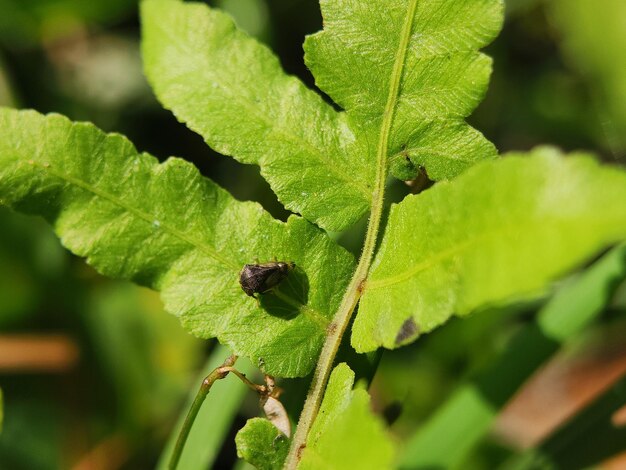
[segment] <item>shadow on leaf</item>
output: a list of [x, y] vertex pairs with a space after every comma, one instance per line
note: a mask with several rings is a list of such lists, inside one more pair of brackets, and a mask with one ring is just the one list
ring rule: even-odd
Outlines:
[[300, 312], [300, 307], [308, 303], [309, 282], [307, 274], [301, 268], [297, 267], [291, 271], [286, 279], [281, 282], [279, 286], [269, 293], [260, 296], [260, 302], [262, 307], [271, 315], [287, 319], [295, 318]]

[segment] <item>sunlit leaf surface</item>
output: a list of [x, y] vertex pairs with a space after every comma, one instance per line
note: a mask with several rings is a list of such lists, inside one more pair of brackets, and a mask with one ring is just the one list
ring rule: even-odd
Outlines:
[[345, 363], [340, 363], [332, 372], [318, 416], [312, 428], [302, 455], [299, 470], [313, 470], [320, 469], [347, 470], [356, 468], [387, 469], [391, 468], [394, 455], [394, 447], [381, 422], [370, 410], [370, 397], [365, 389], [353, 389], [355, 374]]
[[[247, 356], [269, 373], [284, 376], [306, 375], [314, 365], [325, 334], [325, 329], [339, 301], [353, 265], [352, 257], [309, 222], [294, 216], [284, 223], [275, 220], [256, 203], [237, 201], [183, 160], [172, 158], [161, 164], [151, 156], [138, 153], [129, 141], [118, 135], [106, 134], [89, 124], [74, 124], [59, 115], [43, 116], [32, 111], [20, 112], [5, 109], [0, 112], [0, 202], [20, 211], [44, 216], [53, 226], [65, 246], [108, 276], [133, 280], [161, 291], [167, 310], [181, 317], [182, 324], [200, 338], [217, 337], [237, 354]], [[243, 293], [237, 275], [244, 264], [275, 259], [295, 261], [297, 267], [273, 293], [265, 295], [259, 303]]]
[[479, 164], [452, 182], [439, 184], [392, 207], [387, 229], [364, 292], [353, 330], [352, 343], [358, 351], [369, 351], [381, 346], [393, 348], [414, 340], [419, 334], [430, 331], [444, 322], [453, 314], [465, 315], [482, 306], [502, 302], [547, 288], [549, 282], [585, 261], [608, 245], [626, 237], [626, 172], [599, 164], [589, 156], [564, 157], [551, 148], [540, 148], [529, 154], [511, 154], [501, 160]]

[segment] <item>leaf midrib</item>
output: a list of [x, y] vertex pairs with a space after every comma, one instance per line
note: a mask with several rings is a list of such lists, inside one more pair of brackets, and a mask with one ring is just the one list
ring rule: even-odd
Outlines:
[[431, 268], [445, 260], [457, 255], [486, 240], [502, 237], [508, 234], [516, 234], [520, 233], [520, 226], [523, 227], [523, 231], [528, 232], [532, 231], [529, 227], [534, 224], [539, 228], [545, 227], [550, 224], [550, 220], [541, 221], [535, 220], [534, 221], [515, 225], [509, 224], [500, 228], [483, 232], [479, 235], [468, 239], [435, 254], [425, 261], [417, 264], [410, 268], [396, 275], [382, 279], [367, 282], [364, 290], [374, 290], [386, 287], [403, 282]]
[[70, 175], [54, 170], [52, 165], [47, 166], [38, 162], [28, 163], [58, 178], [106, 200], [139, 218], [151, 225], [155, 220], [159, 220], [159, 229], [166, 232], [194, 247], [206, 255], [227, 266], [229, 269], [237, 271], [239, 267], [217, 254], [217, 252], [207, 245], [198, 242], [168, 224], [164, 224], [161, 219], [148, 213], [144, 212], [125, 203], [120, 199], [111, 194]]

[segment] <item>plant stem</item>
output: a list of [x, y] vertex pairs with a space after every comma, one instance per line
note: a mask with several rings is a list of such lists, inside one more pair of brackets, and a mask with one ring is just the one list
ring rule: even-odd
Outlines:
[[382, 118], [377, 150], [376, 176], [372, 196], [372, 206], [363, 248], [359, 262], [340, 305], [328, 328], [328, 332], [292, 442], [284, 467], [285, 470], [295, 470], [300, 459], [300, 455], [306, 444], [307, 437], [318, 412], [338, 348], [360, 297], [369, 272], [377, 241], [384, 207], [384, 195], [387, 176], [387, 159], [389, 138], [394, 118], [407, 51], [418, 0], [411, 0], [407, 10], [407, 14], [400, 37], [391, 77], [387, 100]]
[[[362, 256], [336, 314], [328, 329], [328, 334], [324, 343], [303, 409], [292, 442], [285, 464], [285, 470], [295, 470], [299, 460], [301, 451], [304, 447], [308, 434], [318, 412], [335, 357], [343, 336], [359, 298], [362, 284], [366, 279], [375, 245], [375, 238], [369, 244], [370, 236], [376, 237], [382, 208], [379, 215], [372, 210]], [[378, 223], [373, 223], [375, 215], [377, 215]], [[365, 256], [368, 246], [370, 250], [369, 255]], [[382, 196], [380, 199], [382, 207]]]
[[[169, 470], [176, 470], [183, 450], [193, 424], [202, 405], [212, 386], [216, 380], [223, 379], [230, 372], [236, 372], [232, 368], [237, 359], [236, 355], [230, 355], [221, 366], [215, 369], [204, 379], [188, 413], [173, 450], [169, 465]], [[240, 375], [237, 371], [238, 377]]]

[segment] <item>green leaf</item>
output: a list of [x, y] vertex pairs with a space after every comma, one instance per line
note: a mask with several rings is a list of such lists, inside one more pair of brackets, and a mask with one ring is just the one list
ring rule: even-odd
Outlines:
[[620, 281], [626, 277], [626, 244], [614, 249], [587, 270], [564, 284], [538, 314], [537, 323], [526, 327], [517, 333], [508, 344], [502, 354], [469, 382], [456, 390], [450, 398], [406, 444], [400, 467], [408, 469], [421, 468], [458, 468], [468, 453], [489, 431], [500, 410], [524, 382], [558, 350], [561, 344], [588, 328], [590, 323], [596, 319], [610, 300]]
[[384, 152], [389, 156], [392, 173], [404, 179], [419, 166], [425, 167], [430, 178], [436, 180], [453, 177], [479, 160], [496, 157], [496, 149], [482, 135], [463, 121], [484, 97], [491, 71], [491, 59], [476, 51], [490, 43], [500, 30], [503, 16], [503, 6], [501, 0], [476, 0], [443, 2], [439, 0], [320, 0], [325, 30], [307, 38], [305, 44], [305, 60], [315, 77], [317, 85], [347, 111], [355, 127], [364, 133], [371, 133], [370, 140], [379, 144], [378, 153]]
[[344, 114], [338, 113], [317, 94], [307, 88], [297, 79], [284, 73], [278, 60], [269, 49], [236, 28], [229, 15], [197, 3], [185, 3], [175, 0], [149, 0], [142, 3], [143, 54], [146, 74], [162, 104], [193, 130], [199, 133], [211, 147], [244, 163], [257, 164], [282, 203], [289, 209], [330, 230], [340, 230], [354, 223], [369, 209], [374, 168], [367, 164], [367, 153], [355, 139]]
[[384, 469], [393, 467], [394, 447], [381, 422], [370, 412], [370, 397], [364, 389], [352, 389], [354, 382], [354, 373], [344, 362], [335, 367], [330, 377], [320, 410], [309, 435], [298, 470], [330, 469], [345, 470], [360, 468]]
[[[269, 374], [281, 376], [305, 376], [314, 365], [325, 335], [325, 329], [340, 300], [353, 267], [352, 257], [309, 222], [294, 216], [284, 223], [275, 220], [256, 203], [235, 201], [228, 193], [200, 175], [196, 168], [180, 159], [171, 158], [162, 164], [148, 154], [139, 154], [128, 140], [116, 134], [107, 135], [90, 124], [74, 124], [60, 115], [43, 116], [31, 111], [21, 112], [0, 109], [0, 202], [23, 212], [42, 215], [53, 225], [63, 244], [107, 276], [128, 279], [160, 290], [167, 310], [181, 317], [182, 324], [200, 338], [217, 337], [237, 354], [249, 357]], [[245, 263], [274, 258], [295, 261], [297, 267], [273, 294], [264, 296], [260, 304], [244, 294], [238, 282], [238, 273]]]
[[589, 324], [609, 303], [621, 281], [626, 279], [626, 244], [622, 244], [609, 252], [600, 260], [584, 272], [575, 277], [570, 283], [563, 286], [540, 312], [537, 320], [542, 333], [547, 337], [555, 341], [564, 342], [583, 331]]
[[502, 160], [478, 165], [450, 183], [439, 184], [419, 195], [407, 197], [403, 202], [392, 207], [387, 230], [368, 279], [353, 328], [352, 343], [358, 351], [369, 351], [381, 346], [393, 348], [411, 341], [445, 322], [452, 314], [465, 315], [483, 306], [500, 303], [545, 289], [549, 282], [585, 261], [608, 245], [626, 237], [626, 173], [615, 168], [602, 167], [589, 156], [563, 157], [551, 148], [539, 148], [524, 159], [522, 154], [513, 154]]
[[235, 440], [237, 447], [237, 453], [239, 457], [244, 459], [259, 470], [280, 470], [287, 455], [289, 448], [289, 439], [281, 432], [268, 420], [264, 418], [251, 418], [246, 424], [237, 434]]

